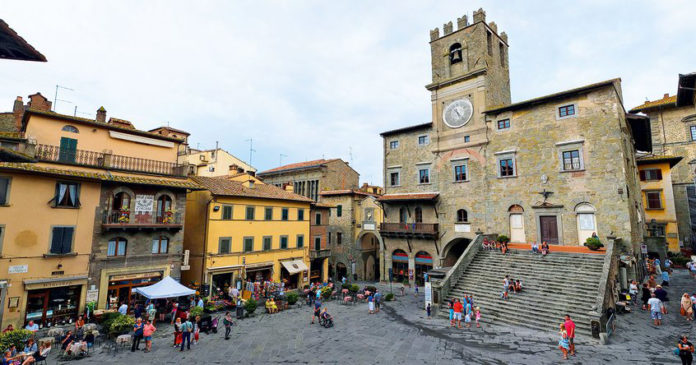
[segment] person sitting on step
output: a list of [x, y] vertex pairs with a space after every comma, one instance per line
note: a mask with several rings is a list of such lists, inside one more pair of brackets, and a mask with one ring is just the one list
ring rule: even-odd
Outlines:
[[539, 246], [537, 242], [536, 241], [532, 241], [531, 245], [532, 253], [534, 254], [538, 254], [539, 252]]
[[541, 251], [543, 256], [545, 256], [550, 252], [548, 243], [545, 241], [543, 241], [541, 247]]
[[522, 285], [520, 280], [518, 278], [515, 282], [515, 292], [521, 292], [522, 288]]

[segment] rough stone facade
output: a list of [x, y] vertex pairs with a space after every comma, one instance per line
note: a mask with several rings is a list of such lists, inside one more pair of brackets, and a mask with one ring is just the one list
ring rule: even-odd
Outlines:
[[[676, 107], [676, 97], [665, 94], [663, 99], [646, 103], [646, 105], [655, 104], [645, 108], [637, 107], [631, 112], [644, 112], [650, 119], [650, 126], [653, 155], [670, 155], [683, 157], [681, 161], [673, 167], [671, 171], [679, 237], [683, 246], [691, 247], [696, 241], [696, 221], [692, 215], [696, 216], [696, 188], [694, 184], [696, 165], [696, 139], [692, 134], [691, 128], [696, 128], [696, 101], [687, 105]], [[688, 200], [691, 195], [691, 204]]]
[[[92, 259], [90, 265], [90, 283], [99, 293], [98, 307], [104, 309], [108, 302], [108, 287], [112, 277], [118, 276], [124, 281], [129, 281], [128, 276], [135, 278], [142, 274], [157, 273], [180, 280], [183, 248], [183, 233], [186, 199], [186, 191], [179, 189], [153, 188], [136, 185], [112, 185], [104, 184], [101, 189], [100, 206], [96, 209], [92, 253]], [[120, 192], [124, 192], [130, 195], [130, 213], [128, 222], [119, 224], [109, 217], [119, 213], [113, 209], [114, 196]], [[162, 224], [156, 219], [157, 201], [161, 196], [168, 196], [172, 202], [172, 219], [170, 223]], [[125, 255], [108, 256], [108, 242], [115, 238], [121, 238], [127, 241]], [[136, 200], [138, 196], [151, 196], [153, 200], [152, 211], [144, 213], [136, 211]], [[167, 238], [168, 248], [166, 253], [153, 254], [153, 239]]]
[[[594, 231], [603, 239], [611, 235], [636, 244], [643, 238], [642, 209], [633, 142], [626, 120], [621, 97], [620, 80], [611, 80], [510, 105], [506, 36], [498, 36], [496, 25], [479, 22], [439, 38], [431, 33], [433, 83], [426, 87], [432, 92], [433, 123], [383, 133], [385, 192], [385, 223], [401, 223], [403, 227], [391, 226], [390, 238], [385, 238], [385, 267], [392, 267], [395, 249], [403, 250], [408, 257], [408, 268], [417, 272], [421, 251], [432, 257], [434, 266], [451, 266], [477, 232], [504, 234], [518, 242], [547, 240], [561, 245], [580, 245]], [[442, 119], [449, 105], [464, 100], [470, 101], [471, 117], [459, 126], [451, 127]], [[449, 51], [455, 43], [462, 45], [467, 62], [452, 63]], [[512, 164], [511, 176], [504, 176], [500, 163]], [[563, 152], [575, 157], [564, 166]], [[572, 113], [563, 116], [560, 108], [568, 106]], [[473, 19], [486, 19], [480, 9]], [[486, 50], [493, 39], [492, 55]], [[437, 224], [433, 235], [428, 224]], [[504, 62], [496, 52], [503, 50]], [[456, 178], [456, 171], [465, 172]], [[472, 64], [472, 60], [486, 60]]]
[[[262, 179], [265, 183], [275, 185], [282, 188], [290, 186], [295, 193], [312, 198], [316, 201], [320, 192], [329, 190], [350, 189], [357, 189], [359, 186], [359, 174], [344, 161], [339, 159], [309, 161], [288, 165], [258, 173], [257, 176]], [[316, 182], [317, 185], [310, 186], [310, 182]]]

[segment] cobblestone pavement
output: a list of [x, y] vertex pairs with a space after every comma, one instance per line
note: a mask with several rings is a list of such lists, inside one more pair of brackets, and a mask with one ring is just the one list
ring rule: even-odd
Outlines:
[[[316, 324], [310, 326], [311, 309], [304, 306], [272, 315], [263, 314], [237, 322], [233, 328], [231, 340], [225, 341], [221, 332], [209, 335], [201, 334], [201, 342], [183, 353], [171, 347], [173, 341], [172, 328], [168, 324], [159, 326], [153, 342], [153, 353], [122, 351], [113, 355], [98, 347], [88, 358], [77, 361], [82, 364], [114, 363], [123, 364], [142, 364], [303, 363], [378, 364], [456, 364], [460, 363], [489, 364], [554, 364], [563, 362], [556, 346], [558, 340], [555, 327], [546, 333], [508, 326], [488, 325], [480, 329], [452, 329], [444, 319], [427, 319], [421, 305], [423, 299], [422, 294], [417, 299], [408, 288], [407, 295], [385, 305], [380, 313], [369, 316], [366, 303], [346, 306], [333, 301], [327, 303], [328, 310], [335, 318], [335, 328], [325, 329]], [[668, 304], [669, 312], [661, 328], [656, 328], [651, 324], [648, 312], [639, 310], [618, 317], [617, 332], [609, 345], [602, 346], [595, 340], [581, 337], [576, 339], [578, 356], [565, 362], [569, 364], [679, 363], [679, 359], [671, 354], [679, 333], [692, 333], [692, 325], [680, 318], [678, 299], [687, 286], [692, 291], [696, 284], [683, 269], [675, 273], [672, 287], [668, 291], [672, 300]], [[381, 285], [382, 291], [388, 292], [388, 286]]]

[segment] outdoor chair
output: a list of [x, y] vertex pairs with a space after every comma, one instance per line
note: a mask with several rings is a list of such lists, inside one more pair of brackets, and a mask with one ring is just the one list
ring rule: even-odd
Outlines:
[[349, 304], [353, 302], [353, 298], [350, 296], [345, 296], [343, 302], [343, 304]]

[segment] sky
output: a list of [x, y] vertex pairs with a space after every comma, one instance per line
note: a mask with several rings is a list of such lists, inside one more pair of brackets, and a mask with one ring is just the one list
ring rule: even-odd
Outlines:
[[696, 49], [694, 45], [696, 0], [562, 1], [534, 0], [465, 1], [302, 1], [108, 1], [22, 1], [0, 0], [0, 17], [49, 59], [47, 63], [0, 60], [0, 111], [10, 111], [15, 97], [40, 92], [53, 101], [57, 84], [73, 90], [59, 89], [57, 112], [91, 118], [100, 106], [107, 108], [107, 116], [130, 120], [139, 129], [151, 129], [164, 124], [191, 132], [189, 143], [193, 148], [213, 148], [216, 144], [248, 163], [253, 140], [251, 163], [261, 171], [284, 164], [322, 158], [343, 158], [361, 174], [361, 181], [382, 185], [382, 141], [380, 132], [431, 121], [430, 96], [424, 86], [430, 82], [429, 30], [460, 17], [482, 7], [491, 21], [508, 34], [512, 102], [520, 101], [620, 76], [627, 110], [649, 99], [660, 99], [664, 93], [676, 94], [678, 73], [696, 72]]

